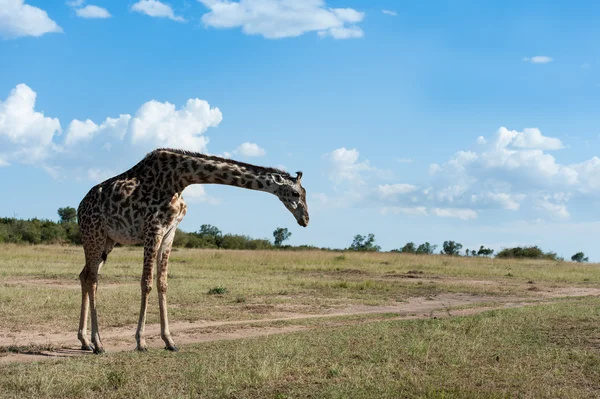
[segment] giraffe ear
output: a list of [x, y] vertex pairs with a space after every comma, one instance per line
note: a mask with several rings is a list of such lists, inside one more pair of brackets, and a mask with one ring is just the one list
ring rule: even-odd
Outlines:
[[274, 182], [278, 185], [283, 185], [285, 184], [285, 180], [283, 178], [280, 174], [271, 174], [271, 176]]
[[295, 172], [297, 173], [297, 174], [296, 180], [299, 184], [303, 175], [302, 171]]

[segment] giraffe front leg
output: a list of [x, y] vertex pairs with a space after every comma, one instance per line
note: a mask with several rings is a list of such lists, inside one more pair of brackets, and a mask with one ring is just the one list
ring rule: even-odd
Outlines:
[[141, 303], [139, 319], [136, 334], [136, 341], [137, 343], [136, 350], [141, 351], [147, 351], [147, 346], [145, 338], [145, 330], [146, 316], [148, 300], [148, 296], [152, 289], [153, 277], [153, 269], [156, 262], [158, 248], [161, 238], [158, 234], [149, 234], [146, 239], [144, 249], [144, 264], [141, 282]]
[[146, 316], [148, 300], [148, 295], [152, 289], [152, 282], [153, 278], [152, 274], [152, 270], [147, 271], [145, 266], [141, 281], [141, 305], [139, 319], [135, 337], [137, 342], [136, 351], [147, 351], [147, 346], [145, 338], [145, 330]]
[[168, 273], [168, 262], [174, 236], [175, 229], [172, 229], [167, 235], [163, 241], [160, 251], [158, 261], [158, 274], [157, 279], [161, 329], [161, 337], [166, 345], [165, 349], [176, 352], [178, 351], [171, 336], [169, 329], [167, 305], [167, 289], [168, 285], [167, 281]]
[[100, 354], [105, 352], [100, 338], [98, 325], [97, 310], [97, 303], [96, 299], [97, 295], [97, 274], [96, 272], [92, 279], [92, 283], [88, 286], [89, 298], [89, 304], [91, 311], [91, 332], [93, 347], [93, 352], [96, 354]]

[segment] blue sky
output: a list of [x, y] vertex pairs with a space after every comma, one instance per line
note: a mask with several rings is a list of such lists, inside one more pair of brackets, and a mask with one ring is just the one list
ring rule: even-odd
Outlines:
[[170, 145], [303, 173], [312, 222], [303, 230], [275, 196], [224, 186], [192, 186], [184, 192], [189, 211], [180, 227], [190, 232], [207, 222], [227, 232], [270, 238], [275, 227], [288, 227], [292, 233], [290, 243], [335, 247], [349, 247], [355, 234], [373, 233], [384, 250], [401, 247], [406, 241], [440, 243], [447, 239], [461, 242], [465, 248], [537, 245], [567, 257], [580, 250], [599, 262], [600, 200], [600, 48], [600, 6], [597, 2], [529, 1], [386, 1], [256, 0], [82, 1], [0, 0], [0, 216], [57, 218], [56, 210], [63, 206], [76, 206], [91, 186], [132, 166], [153, 148]]

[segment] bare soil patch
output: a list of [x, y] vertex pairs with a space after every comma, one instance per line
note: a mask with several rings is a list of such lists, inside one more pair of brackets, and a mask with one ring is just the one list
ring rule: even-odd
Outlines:
[[[554, 298], [584, 296], [600, 296], [600, 288], [563, 287], [528, 291], [534, 297], [501, 297], [454, 293], [446, 293], [433, 296], [410, 298], [406, 301], [383, 306], [353, 305], [340, 308], [327, 310], [320, 314], [288, 313], [281, 317], [252, 320], [176, 322], [170, 323], [171, 331], [177, 343], [181, 345], [221, 340], [238, 339], [286, 333], [313, 328], [309, 325], [295, 325], [277, 326], [269, 325], [274, 323], [313, 319], [318, 320], [328, 319], [328, 325], [361, 323], [361, 320], [343, 320], [343, 316], [353, 316], [382, 314], [397, 314], [393, 319], [438, 318], [471, 315], [492, 309], [518, 307], [543, 303]], [[56, 333], [47, 333], [40, 331], [11, 331], [0, 328], [0, 363], [54, 359], [92, 354], [79, 350], [80, 344], [76, 337], [76, 325], [73, 330]], [[101, 329], [101, 332], [107, 352], [131, 351], [135, 346], [135, 325], [121, 327]], [[146, 328], [147, 341], [150, 348], [160, 348], [164, 346], [160, 336], [160, 325], [150, 323]], [[246, 310], [253, 313], [268, 313], [272, 310], [269, 306], [248, 305]], [[382, 319], [366, 319], [362, 322], [380, 321]]]
[[[6, 286], [20, 286], [25, 287], [30, 286], [67, 289], [79, 290], [82, 288], [78, 279], [69, 280], [59, 279], [41, 279], [29, 278], [27, 279], [8, 279], [3, 281], [2, 284]], [[111, 288], [122, 287], [126, 285], [139, 285], [139, 283], [133, 283], [113, 282], [101, 281], [102, 288]]]

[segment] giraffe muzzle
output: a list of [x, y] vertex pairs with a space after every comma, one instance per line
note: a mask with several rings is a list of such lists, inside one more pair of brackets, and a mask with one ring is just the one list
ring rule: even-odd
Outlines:
[[298, 224], [303, 227], [307, 227], [309, 223], [309, 219], [307, 218], [299, 218], [301, 219], [297, 219]]

